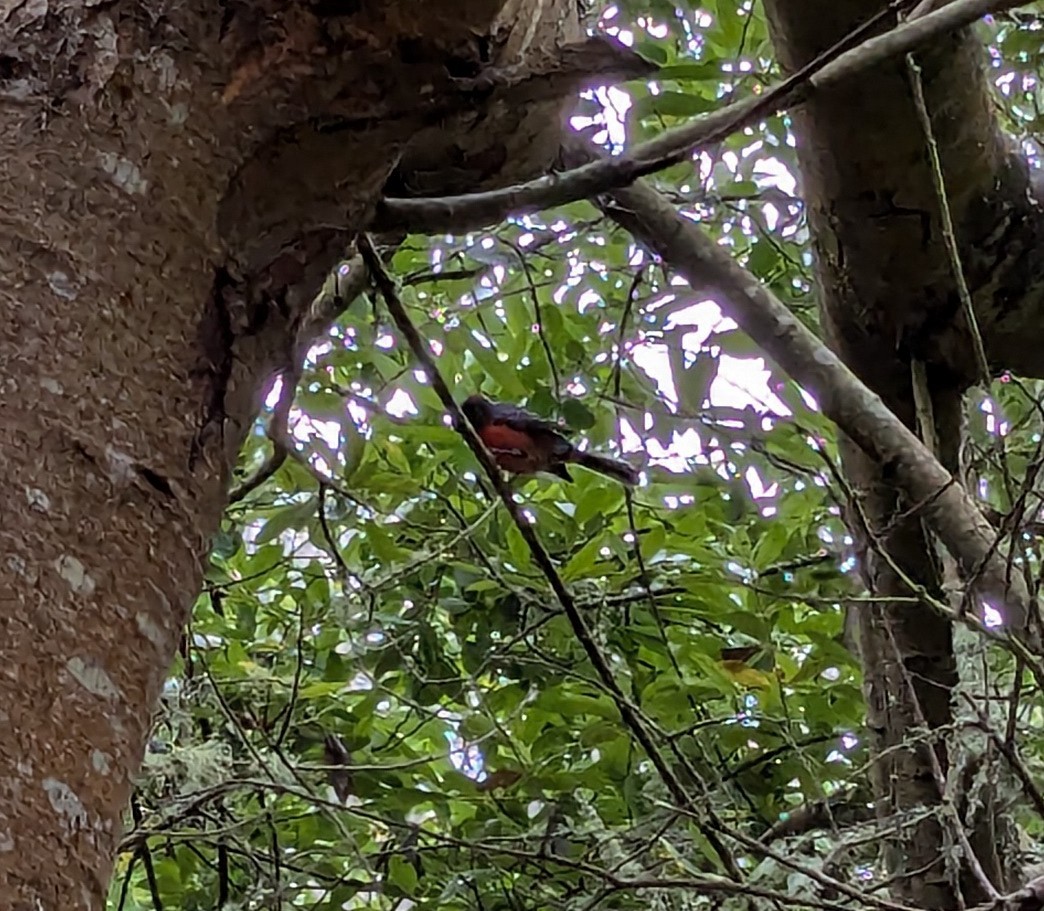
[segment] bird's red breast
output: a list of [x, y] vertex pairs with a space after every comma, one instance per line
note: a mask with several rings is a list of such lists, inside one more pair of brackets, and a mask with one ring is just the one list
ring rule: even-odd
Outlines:
[[487, 447], [491, 449], [518, 450], [525, 453], [534, 447], [534, 439], [528, 434], [506, 425], [498, 423], [489, 423], [480, 429], [479, 433]]
[[531, 435], [505, 424], [490, 422], [479, 429], [479, 435], [501, 468], [507, 471], [517, 473], [530, 473], [539, 469], [546, 458]]

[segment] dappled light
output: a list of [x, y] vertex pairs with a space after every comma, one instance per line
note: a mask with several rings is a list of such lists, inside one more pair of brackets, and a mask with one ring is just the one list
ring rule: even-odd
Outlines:
[[[231, 496], [185, 642], [162, 697], [109, 902], [114, 909], [208, 908], [234, 892], [226, 908], [538, 909], [910, 908], [887, 897], [898, 862], [879, 848], [885, 834], [951, 826], [951, 804], [881, 804], [881, 754], [929, 752], [954, 733], [1008, 752], [1017, 735], [1036, 769], [1040, 707], [1029, 654], [1009, 636], [1013, 607], [962, 587], [968, 570], [907, 497], [911, 460], [853, 482], [837, 414], [847, 407], [832, 384], [803, 388], [753, 336], [734, 296], [694, 279], [616, 221], [610, 194], [467, 231], [373, 241], [395, 288], [367, 285], [306, 348], [302, 370], [285, 370], [272, 381], [237, 463]], [[593, 11], [589, 28], [617, 39], [662, 67], [652, 78], [580, 91], [569, 128], [614, 155], [739, 98], [759, 98], [782, 77], [760, 5], [722, 1], [706, 6], [624, 2]], [[798, 167], [793, 114], [771, 111], [646, 177], [688, 224], [696, 226], [794, 316], [801, 330], [824, 334], [809, 214]], [[1041, 564], [1037, 534], [1044, 397], [1038, 382], [1004, 377], [967, 394], [960, 481], [998, 529], [997, 543], [974, 552], [1036, 595]], [[439, 395], [443, 380], [458, 406], [475, 393], [526, 411], [571, 442], [568, 474], [518, 473], [501, 489]], [[1031, 26], [994, 24], [994, 79], [1008, 119], [1035, 145], [1037, 84], [1029, 68]], [[847, 617], [894, 616], [902, 609], [952, 621], [963, 677], [941, 698], [925, 655], [868, 620], [856, 631]], [[915, 691], [900, 743], [885, 743], [881, 719], [868, 720], [868, 678], [887, 672], [896, 698]], [[944, 568], [929, 582], [907, 570], [912, 540]], [[1021, 804], [1011, 812], [1039, 856], [1040, 820]], [[930, 450], [924, 402], [902, 414]], [[590, 454], [626, 463], [615, 477], [583, 467]], [[872, 443], [889, 430], [875, 412], [860, 416]], [[945, 722], [918, 716], [917, 698], [934, 710], [954, 697]], [[400, 306], [424, 347], [421, 360], [393, 307]], [[356, 258], [337, 267], [339, 281], [366, 267]], [[493, 458], [521, 459], [503, 443]], [[910, 351], [889, 338], [887, 356]], [[944, 848], [958, 864], [957, 834]], [[910, 371], [893, 386], [911, 389]]]

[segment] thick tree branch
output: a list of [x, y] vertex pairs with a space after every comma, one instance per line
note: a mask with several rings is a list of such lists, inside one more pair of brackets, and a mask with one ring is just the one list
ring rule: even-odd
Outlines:
[[916, 11], [901, 25], [851, 48], [852, 44], [890, 15], [914, 5], [913, 0], [899, 0], [760, 97], [742, 99], [639, 145], [626, 154], [590, 162], [563, 174], [546, 176], [520, 185], [484, 193], [424, 199], [384, 199], [377, 209], [373, 230], [403, 229], [420, 233], [473, 229], [501, 221], [509, 214], [520, 214], [569, 203], [631, 184], [634, 180], [685, 160], [696, 147], [723, 139], [734, 132], [806, 99], [810, 93], [839, 83], [880, 62], [918, 48], [933, 39], [977, 22], [984, 15], [1023, 5], [1026, 0], [955, 0], [941, 9], [915, 18]]
[[[318, 337], [327, 332], [331, 326], [366, 289], [370, 279], [360, 257], [356, 255], [339, 263], [328, 277], [322, 288], [303, 317], [296, 333], [294, 360], [302, 361], [308, 350]], [[401, 239], [397, 237], [392, 242], [397, 245]]]
[[[983, 598], [1004, 606], [1005, 620], [1016, 629], [1026, 628], [1031, 598], [1019, 573], [1009, 573], [1006, 559], [996, 548], [994, 530], [960, 483], [946, 471], [920, 441], [849, 368], [788, 310], [786, 306], [700, 229], [649, 187], [639, 184], [613, 194], [613, 201], [600, 204], [604, 211], [684, 276], [695, 289], [713, 294], [731, 318], [784, 370], [814, 396], [823, 412], [868, 455], [890, 471], [897, 484], [929, 522], [960, 567], [963, 575]], [[575, 139], [567, 153], [575, 160], [598, 154], [595, 147]]]

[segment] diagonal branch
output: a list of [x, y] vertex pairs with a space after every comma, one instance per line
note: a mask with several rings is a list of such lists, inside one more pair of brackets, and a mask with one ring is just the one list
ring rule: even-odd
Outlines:
[[[672, 799], [679, 808], [691, 808], [693, 801], [657, 746], [640, 711], [624, 694], [575, 601], [531, 525], [524, 517], [500, 471], [472, 426], [464, 417], [436, 364], [429, 347], [413, 324], [401, 301], [394, 281], [388, 272], [367, 234], [359, 237], [359, 250], [396, 326], [427, 375], [434, 389], [467, 444], [481, 464], [560, 604], [576, 636], [606, 690], [614, 701], [622, 719], [645, 751], [664, 783]], [[703, 833], [713, 845], [722, 862], [733, 878], [739, 880], [740, 876], [732, 856], [710, 828], [704, 828]], [[715, 823], [713, 810], [707, 807], [706, 812]]]
[[918, 16], [916, 9], [903, 24], [851, 47], [888, 17], [914, 5], [914, 0], [894, 0], [887, 7], [801, 69], [760, 96], [742, 99], [639, 145], [623, 155], [589, 162], [562, 174], [546, 176], [521, 185], [483, 193], [427, 199], [386, 199], [379, 205], [372, 230], [404, 229], [419, 233], [469, 230], [502, 221], [509, 214], [522, 214], [569, 203], [632, 184], [638, 178], [686, 160], [696, 147], [714, 142], [806, 99], [811, 93], [832, 86], [890, 58], [915, 50], [933, 39], [976, 22], [985, 15], [1026, 4], [1024, 0], [954, 0], [941, 9]]
[[[773, 294], [689, 219], [682, 217], [657, 191], [638, 183], [599, 204], [603, 211], [645, 244], [688, 281], [694, 289], [714, 294], [723, 308], [767, 355], [816, 399], [822, 411], [869, 456], [888, 470], [915, 508], [921, 511], [981, 597], [1006, 605], [1006, 619], [1014, 628], [1025, 629], [1029, 615], [1030, 595], [1020, 574], [1009, 573], [1004, 556], [996, 550], [994, 530], [960, 483], [950, 475], [909, 428]], [[575, 139], [566, 153], [579, 160], [600, 154], [595, 146]]]

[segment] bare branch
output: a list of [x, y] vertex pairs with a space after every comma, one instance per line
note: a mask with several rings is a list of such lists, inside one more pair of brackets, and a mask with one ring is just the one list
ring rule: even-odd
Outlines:
[[761, 843], [768, 844], [780, 839], [800, 835], [820, 829], [827, 830], [836, 825], [850, 826], [867, 822], [875, 818], [875, 809], [868, 795], [860, 789], [856, 789], [804, 804], [794, 809], [767, 829], [760, 837]]
[[689, 158], [696, 147], [717, 141], [764, 118], [805, 100], [811, 93], [836, 84], [885, 60], [916, 49], [933, 39], [976, 22], [985, 15], [1023, 5], [1026, 0], [954, 0], [941, 9], [918, 16], [916, 11], [900, 26], [851, 46], [879, 26], [886, 18], [914, 5], [914, 0], [897, 0], [801, 69], [760, 96], [736, 101], [678, 128], [670, 130], [620, 156], [589, 162], [562, 174], [546, 176], [527, 183], [490, 192], [430, 199], [386, 199], [379, 205], [372, 230], [404, 229], [420, 233], [472, 229], [502, 221], [507, 215], [537, 211], [591, 197], [632, 183], [638, 178], [658, 171]]

